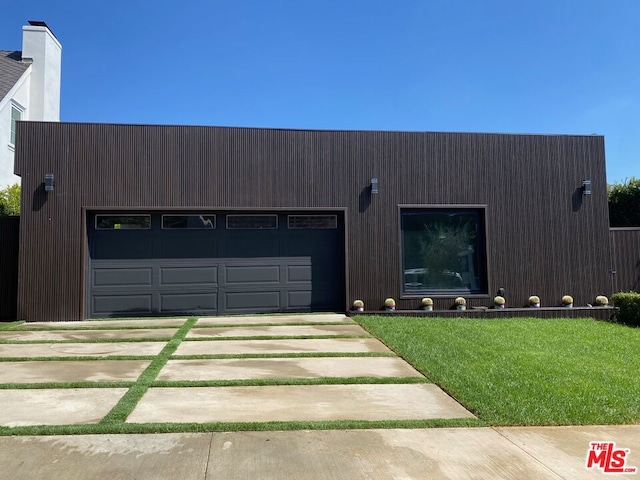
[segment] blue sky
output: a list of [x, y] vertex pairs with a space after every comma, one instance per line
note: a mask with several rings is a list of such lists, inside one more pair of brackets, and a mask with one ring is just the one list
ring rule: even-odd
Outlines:
[[62, 121], [275, 127], [309, 129], [388, 130], [575, 134], [600, 134], [605, 136], [608, 182], [622, 181], [633, 176], [640, 177], [640, 0], [392, 0], [237, 0], [181, 1], [115, 0], [100, 2], [69, 0], [31, 0], [4, 4], [0, 18], [0, 49], [21, 49], [21, 28], [29, 20], [45, 20], [63, 46]]

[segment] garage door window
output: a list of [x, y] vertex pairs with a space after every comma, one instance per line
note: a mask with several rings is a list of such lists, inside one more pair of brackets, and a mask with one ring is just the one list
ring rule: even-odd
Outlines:
[[337, 229], [337, 215], [288, 215], [288, 229]]
[[227, 215], [227, 229], [278, 229], [278, 224], [277, 215]]
[[216, 219], [215, 215], [162, 215], [162, 229], [216, 229]]
[[96, 215], [96, 230], [113, 230], [136, 229], [151, 229], [151, 215]]

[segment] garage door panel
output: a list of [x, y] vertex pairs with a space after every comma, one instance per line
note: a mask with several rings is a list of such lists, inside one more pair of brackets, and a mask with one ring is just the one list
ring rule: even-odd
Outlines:
[[160, 312], [178, 312], [201, 311], [213, 311], [217, 310], [217, 300], [218, 296], [217, 291], [208, 293], [188, 293], [160, 294]]
[[198, 287], [211, 286], [216, 287], [218, 280], [218, 266], [210, 265], [212, 266], [160, 266], [160, 287], [181, 286], [185, 287], [190, 286]]
[[97, 242], [93, 245], [92, 252], [92, 259], [116, 260], [133, 259], [148, 259], [153, 258], [153, 251], [154, 249], [153, 240], [146, 231], [142, 234], [134, 231], [117, 231], [100, 232], [104, 237], [104, 241]]
[[164, 234], [172, 236], [169, 238], [163, 238], [161, 244], [161, 258], [217, 258], [220, 254], [218, 247], [218, 241], [210, 234], [204, 237], [199, 237], [196, 235], [202, 235], [200, 231], [190, 236], [181, 231], [179, 236], [172, 232], [168, 232]]
[[221, 292], [224, 298], [224, 307], [225, 311], [229, 312], [251, 310], [259, 310], [276, 311], [281, 309], [281, 297], [280, 290], [272, 290], [270, 291], [231, 291]]
[[309, 290], [291, 291], [286, 291], [287, 297], [287, 306], [292, 309], [299, 308], [309, 308], [312, 303], [312, 292], [310, 288]]
[[150, 267], [137, 268], [123, 267], [101, 268], [97, 267], [93, 269], [92, 282], [92, 287], [125, 287], [148, 286], [152, 286], [153, 269]]
[[312, 279], [312, 269], [311, 265], [286, 265], [287, 275], [287, 279], [289, 283], [303, 282], [310, 283]]
[[280, 264], [265, 265], [226, 265], [224, 271], [225, 285], [230, 286], [236, 286], [241, 284], [270, 283], [279, 284], [281, 280], [280, 277]]
[[258, 230], [243, 230], [239, 231], [229, 232], [227, 241], [222, 249], [224, 258], [248, 258], [271, 257], [278, 257], [280, 254], [280, 242], [276, 231], [263, 232]]
[[125, 294], [97, 295], [93, 297], [93, 313], [97, 315], [106, 314], [110, 314], [114, 312], [118, 312], [122, 314], [133, 313], [152, 313], [153, 296], [150, 292], [149, 294]]

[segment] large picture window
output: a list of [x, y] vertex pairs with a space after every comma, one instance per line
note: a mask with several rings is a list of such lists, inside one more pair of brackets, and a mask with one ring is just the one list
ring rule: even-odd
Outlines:
[[402, 208], [401, 212], [402, 256], [404, 280], [403, 287], [403, 294], [463, 294], [487, 294], [484, 208]]

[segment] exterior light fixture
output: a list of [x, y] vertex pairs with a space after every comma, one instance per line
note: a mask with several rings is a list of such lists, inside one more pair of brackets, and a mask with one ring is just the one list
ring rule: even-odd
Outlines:
[[379, 193], [378, 186], [378, 179], [374, 177], [375, 178], [371, 178], [371, 194], [377, 194]]
[[583, 180], [582, 185], [582, 191], [583, 195], [590, 195], [592, 194], [591, 185], [591, 180]]
[[54, 175], [50, 173], [46, 173], [48, 174], [45, 174], [45, 183], [44, 181], [45, 188], [45, 192], [52, 192], [54, 189]]

